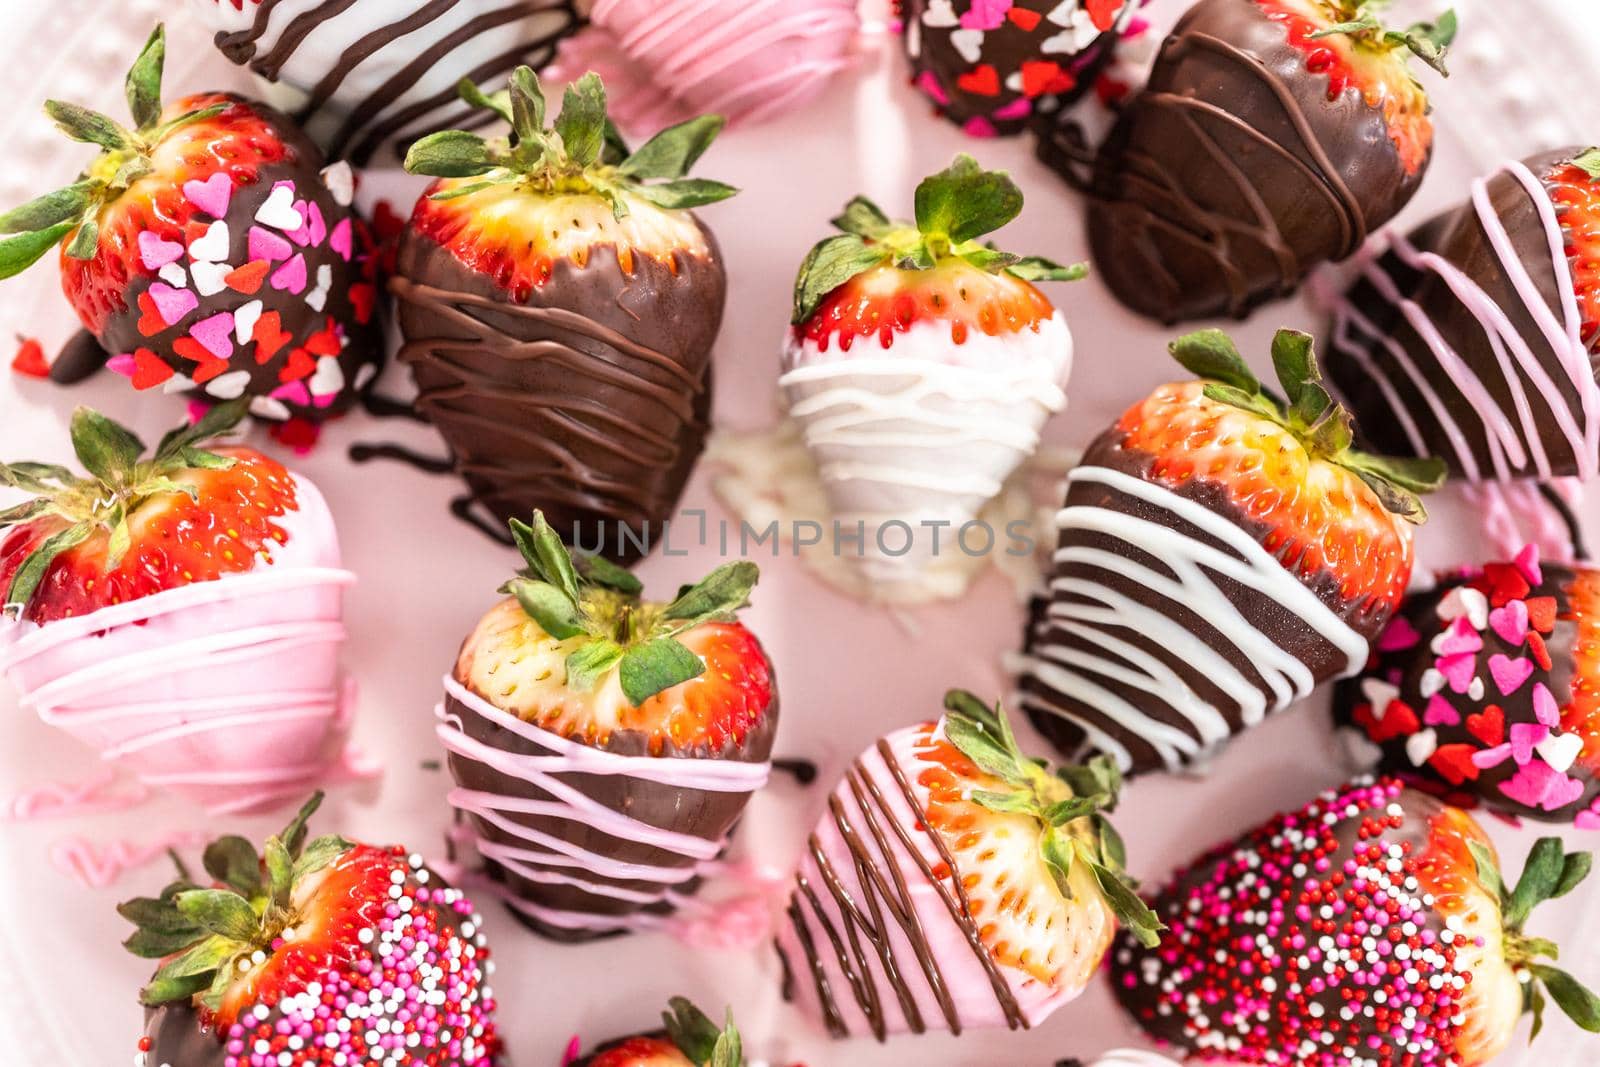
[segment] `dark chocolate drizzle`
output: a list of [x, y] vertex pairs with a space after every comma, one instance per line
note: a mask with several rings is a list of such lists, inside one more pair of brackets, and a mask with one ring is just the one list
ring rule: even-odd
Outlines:
[[[469, 112], [443, 113], [422, 128], [411, 129], [413, 123], [457, 100], [453, 78], [450, 88], [400, 107], [395, 106], [431, 69], [450, 61], [453, 53], [494, 29], [537, 15], [552, 16], [550, 29], [524, 40], [460, 75], [480, 84], [496, 80], [521, 63], [541, 68], [551, 60], [558, 42], [586, 23], [574, 0], [520, 0], [470, 18], [445, 34], [431, 34], [429, 26], [456, 7], [461, 0], [412, 0], [416, 7], [356, 40], [314, 85], [305, 86], [308, 99], [296, 117], [303, 123], [338, 124], [324, 143], [332, 157], [347, 157], [359, 165], [367, 163], [388, 142], [404, 131], [408, 140], [434, 130], [461, 126]], [[321, 25], [351, 7], [357, 0], [327, 0], [292, 18], [266, 53], [260, 51], [271, 13], [279, 0], [262, 0], [250, 28], [216, 34], [216, 44], [226, 57], [270, 81], [278, 81], [297, 50]], [[360, 65], [400, 39], [415, 34], [421, 47], [414, 57], [366, 97], [354, 103], [336, 100], [347, 79]], [[469, 113], [472, 121], [484, 121], [478, 113]], [[329, 123], [319, 122], [324, 114], [333, 116]]]
[[[910, 975], [918, 972], [933, 995], [949, 1031], [960, 1035], [963, 1027], [955, 1002], [923, 929], [902, 870], [891, 854], [894, 844], [884, 830], [886, 826], [941, 898], [986, 973], [1010, 1029], [1027, 1028], [1029, 1024], [1000, 967], [983, 943], [964, 888], [957, 878], [937, 878], [912, 837], [913, 829], [902, 826], [860, 758], [846, 774], [846, 782], [862, 826], [858, 827], [837, 792], [829, 797], [829, 813], [852, 855], [854, 884], [831, 863], [815, 833], [808, 840], [808, 851], [824, 883], [818, 888], [799, 872], [787, 911], [822, 1006], [825, 1026], [834, 1038], [850, 1036], [835, 993], [822, 964], [813, 922], [826, 940], [858, 1006], [879, 1042], [888, 1038], [880, 984], [896, 998], [911, 1032], [926, 1033], [927, 1024], [919, 1010]], [[922, 808], [888, 741], [880, 739], [875, 748], [913, 812]], [[937, 831], [920, 823], [915, 829], [927, 837], [947, 869], [955, 870], [955, 862]], [[914, 962], [897, 959], [889, 924], [898, 928], [915, 955]], [[829, 896], [846, 924], [841, 931], [825, 911], [818, 889]], [[795, 975], [785, 956], [786, 995], [792, 995]], [[872, 958], [881, 970], [882, 984], [873, 973]]]
[[68, 339], [49, 368], [49, 377], [52, 382], [63, 385], [73, 385], [88, 379], [103, 369], [110, 356], [91, 332], [86, 329], [79, 329]]
[[1353, 86], [1329, 101], [1326, 78], [1307, 74], [1304, 54], [1288, 43], [1283, 27], [1266, 19], [1254, 0], [1202, 0], [1182, 20], [1163, 46], [1148, 87], [1127, 105], [1100, 152], [1093, 183], [1088, 225], [1098, 272], [1121, 302], [1140, 313], [1169, 323], [1220, 314], [1242, 317], [1258, 304], [1292, 293], [1313, 265], [1355, 253], [1370, 231], [1392, 217], [1414, 193], [1422, 173], [1407, 175], [1382, 117]]
[[1537, 487], [1540, 494], [1551, 508], [1560, 518], [1568, 531], [1568, 539], [1572, 547], [1573, 559], [1579, 562], [1586, 562], [1592, 559], [1585, 536], [1581, 520], [1570, 503], [1549, 483], [1540, 482]]

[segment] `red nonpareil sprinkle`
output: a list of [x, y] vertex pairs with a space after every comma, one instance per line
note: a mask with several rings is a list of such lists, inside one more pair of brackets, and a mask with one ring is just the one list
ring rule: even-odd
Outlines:
[[41, 344], [37, 339], [29, 337], [19, 337], [19, 347], [12, 361], [11, 366], [14, 372], [25, 376], [43, 379], [49, 376], [49, 367]]

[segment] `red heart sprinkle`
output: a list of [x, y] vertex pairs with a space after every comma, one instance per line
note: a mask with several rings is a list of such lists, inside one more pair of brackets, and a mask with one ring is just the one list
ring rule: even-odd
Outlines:
[[1465, 725], [1468, 732], [1488, 746], [1492, 747], [1502, 744], [1505, 739], [1505, 729], [1504, 712], [1499, 706], [1490, 704], [1482, 713], [1468, 715]]
[[1101, 31], [1109, 30], [1113, 25], [1117, 16], [1124, 6], [1125, 0], [1088, 0], [1087, 10], [1094, 25]]
[[252, 333], [252, 338], [256, 345], [256, 357], [258, 364], [266, 364], [291, 338], [290, 334], [282, 329], [280, 312], [273, 310], [262, 314], [258, 320]]
[[973, 70], [959, 75], [957, 81], [959, 88], [971, 94], [985, 96], [998, 96], [1001, 86], [996, 68], [990, 64], [982, 64]]
[[1012, 7], [1007, 13], [1007, 18], [1025, 32], [1032, 32], [1038, 25], [1042, 19], [1043, 15], [1039, 12], [1019, 7]]
[[135, 369], [130, 381], [135, 390], [144, 390], [160, 384], [171, 378], [175, 372], [172, 367], [158, 357], [148, 348], [140, 347], [134, 351]]
[[231, 271], [223, 278], [224, 284], [235, 291], [248, 295], [257, 293], [271, 266], [270, 262], [258, 260], [246, 264]]
[[1527, 647], [1542, 670], [1549, 672], [1553, 665], [1545, 640], [1539, 633], [1529, 632], [1527, 639]]
[[366, 283], [358, 283], [351, 286], [348, 292], [348, 296], [358, 323], [365, 324], [370, 321], [375, 307], [376, 291], [373, 285]]
[[137, 298], [137, 304], [141, 312], [140, 316], [137, 322], [137, 328], [140, 334], [145, 337], [152, 337], [168, 329], [168, 325], [161, 315], [152, 297], [146, 291], [139, 294]]
[[279, 381], [285, 383], [295, 381], [311, 375], [316, 370], [316, 361], [304, 348], [296, 347], [290, 353], [283, 368], [279, 371]]
[[1474, 781], [1479, 777], [1480, 769], [1472, 761], [1472, 756], [1476, 750], [1473, 745], [1462, 743], [1440, 745], [1428, 762], [1443, 778], [1453, 785], [1460, 785], [1467, 781]]
[[1491, 563], [1484, 566], [1484, 577], [1488, 584], [1488, 596], [1492, 606], [1498, 607], [1510, 600], [1524, 598], [1532, 590], [1526, 578], [1514, 565], [1502, 563]]
[[1553, 596], [1529, 597], [1525, 602], [1528, 612], [1531, 627], [1541, 633], [1548, 633], [1553, 630], [1557, 613], [1557, 602]]
[[229, 368], [228, 361], [216, 358], [207, 353], [207, 358], [196, 367], [190, 374], [191, 379], [198, 384], [203, 384], [220, 375]]
[[41, 342], [32, 338], [20, 338], [20, 344], [11, 364], [11, 369], [16, 373], [35, 378], [47, 378], [49, 373], [49, 365], [45, 358]]

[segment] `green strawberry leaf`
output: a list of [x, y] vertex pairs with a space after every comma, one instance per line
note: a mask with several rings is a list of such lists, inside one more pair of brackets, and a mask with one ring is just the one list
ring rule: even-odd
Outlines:
[[917, 229], [924, 236], [943, 236], [953, 243], [969, 241], [1000, 228], [1019, 215], [1023, 202], [1021, 191], [1006, 172], [984, 170], [971, 155], [961, 154], [945, 170], [924, 179], [914, 193], [914, 210]]
[[740, 191], [735, 187], [712, 179], [692, 178], [684, 178], [676, 180], [646, 185], [633, 186], [632, 193], [665, 210], [683, 210], [715, 203], [735, 195]]
[[1027, 282], [1052, 281], [1076, 281], [1088, 276], [1089, 270], [1087, 263], [1062, 265], [1044, 257], [1030, 256], [1021, 258], [1004, 267], [1004, 272]]
[[725, 621], [748, 603], [749, 595], [759, 580], [759, 568], [752, 562], [741, 560], [721, 564], [699, 582], [684, 591], [662, 611], [662, 619], [684, 622], [686, 629], [711, 621]]
[[288, 909], [293, 882], [294, 858], [281, 838], [275, 835], [267, 839], [264, 851], [264, 863], [268, 877], [268, 897], [273, 907], [280, 910]]
[[1037, 816], [1039, 812], [1037, 800], [1031, 792], [1023, 789], [1015, 789], [1006, 791], [972, 790], [968, 798], [986, 809], [997, 812]]
[[93, 259], [98, 248], [99, 230], [98, 223], [93, 219], [86, 219], [80, 225], [66, 249], [66, 255], [76, 260], [88, 260]]
[[660, 692], [699, 676], [705, 671], [705, 665], [702, 659], [674, 638], [664, 637], [648, 641], [627, 650], [620, 660], [619, 679], [624, 693], [632, 705], [637, 707]]
[[108, 538], [106, 557], [106, 567], [111, 570], [119, 567], [131, 545], [131, 530], [127, 520], [125, 504], [118, 499], [108, 511], [103, 521], [104, 525], [109, 526], [111, 531]]
[[1568, 894], [1588, 877], [1593, 865], [1593, 855], [1587, 852], [1566, 853], [1563, 862], [1563, 868], [1555, 886], [1549, 894], [1550, 899], [1557, 899]]
[[[546, 110], [546, 99], [537, 75], [529, 66], [519, 66], [511, 73], [507, 95], [510, 107], [510, 121], [519, 146], [535, 146], [542, 147], [545, 141], [544, 130]], [[491, 102], [491, 109], [498, 111]]]
[[719, 115], [702, 115], [659, 131], [618, 166], [618, 174], [635, 179], [679, 179], [684, 177], [725, 127], [725, 119]]
[[228, 964], [241, 948], [238, 943], [224, 936], [213, 935], [196, 944], [158, 969], [153, 979], [140, 993], [141, 1003], [150, 1007], [173, 1001], [186, 999], [210, 985], [216, 972]]
[[[509, 124], [515, 126], [510, 90], [502, 90], [491, 93], [486, 92], [472, 79], [464, 77], [456, 84], [457, 94], [461, 100], [476, 108], [491, 111]], [[543, 99], [541, 94], [539, 99], [540, 119], [537, 126], [543, 127], [542, 117]]]
[[249, 941], [260, 931], [260, 919], [247, 900], [230, 889], [196, 889], [179, 894], [176, 898], [177, 909], [186, 917], [206, 931], [237, 941]]
[[1535, 907], [1552, 896], [1561, 879], [1564, 867], [1565, 855], [1561, 839], [1553, 836], [1538, 839], [1531, 850], [1520, 878], [1512, 892], [1504, 916], [1506, 927], [1512, 931], [1520, 930]]
[[585, 582], [613, 590], [629, 597], [636, 597], [643, 592], [643, 584], [636, 576], [622, 567], [599, 555], [584, 554], [573, 558], [574, 566]]
[[1161, 934], [1167, 927], [1137, 893], [1124, 875], [1092, 860], [1089, 864], [1108, 906], [1144, 948], [1155, 948], [1159, 943]]
[[153, 926], [146, 926], [136, 931], [122, 942], [123, 947], [132, 955], [146, 959], [163, 959], [188, 948], [207, 936], [207, 931], [184, 918], [182, 928], [163, 929]]
[[1244, 360], [1237, 347], [1227, 333], [1214, 329], [1207, 329], [1185, 335], [1169, 344], [1169, 352], [1181, 365], [1201, 379], [1226, 385], [1249, 397], [1258, 397], [1261, 393], [1261, 384]]
[[482, 136], [466, 131], [448, 130], [430, 134], [419, 139], [409, 147], [403, 166], [406, 172], [444, 178], [470, 177], [484, 174], [503, 165], [505, 160], [504, 154]]
[[587, 167], [598, 161], [604, 142], [606, 115], [606, 94], [602, 81], [592, 71], [565, 89], [561, 111], [554, 123], [554, 128], [571, 160], [581, 167]]
[[34, 498], [14, 506], [0, 511], [0, 529], [28, 522], [49, 512], [52, 506], [47, 499]]
[[18, 234], [0, 241], [0, 280], [14, 276], [31, 266], [56, 245], [78, 224], [74, 221], [67, 220], [37, 231]]
[[618, 643], [607, 638], [596, 638], [575, 650], [565, 659], [566, 685], [575, 692], [589, 692], [615, 668], [624, 655], [624, 648]]
[[[214, 972], [177, 977], [161, 976], [158, 971], [158, 976], [140, 990], [140, 1003], [147, 1007], [156, 1007], [166, 1003], [186, 1001], [210, 986]], [[219, 967], [226, 961], [218, 960]]]
[[1467, 847], [1474, 861], [1477, 878], [1489, 894], [1504, 907], [1509, 903], [1509, 897], [1494, 856], [1489, 847], [1478, 841], [1468, 841]]
[[125, 94], [136, 129], [145, 130], [157, 124], [161, 114], [161, 89], [165, 52], [164, 26], [158, 24], [127, 73], [125, 80]]
[[531, 526], [514, 519], [509, 523], [515, 543], [535, 576], [556, 587], [576, 607], [580, 599], [579, 579], [570, 554], [561, 538], [549, 524], [542, 511], [535, 509]]
[[0, 234], [28, 233], [49, 228], [63, 222], [74, 222], [81, 218], [94, 200], [100, 186], [100, 182], [89, 179], [43, 195], [0, 215]]
[[600, 161], [609, 166], [619, 166], [633, 153], [626, 140], [613, 121], [608, 116], [604, 130], [604, 147]]
[[352, 843], [337, 835], [320, 835], [306, 843], [294, 863], [291, 877], [293, 882], [298, 882], [305, 877], [327, 866], [348, 852], [354, 847]]
[[129, 430], [102, 414], [85, 406], [80, 406], [74, 411], [70, 426], [71, 441], [77, 457], [87, 471], [108, 485], [121, 485], [133, 470], [145, 448], [143, 442]]
[[715, 1044], [709, 1062], [709, 1067], [744, 1067], [745, 1062], [742, 1049], [742, 1039], [734, 1024], [730, 1009], [726, 1016], [726, 1023]]
[[882, 209], [869, 199], [858, 195], [848, 202], [840, 215], [831, 220], [832, 225], [845, 233], [868, 239], [877, 239], [886, 235], [894, 228], [894, 224]]
[[1540, 964], [1531, 964], [1528, 971], [1541, 983], [1550, 996], [1567, 1016], [1582, 1029], [1591, 1033], [1600, 1033], [1600, 998], [1570, 975], [1557, 968]]
[[261, 891], [260, 860], [253, 845], [245, 838], [235, 835], [228, 835], [211, 842], [205, 849], [202, 862], [205, 870], [216, 880], [229, 886], [245, 897], [253, 897]]
[[817, 243], [807, 255], [798, 272], [794, 289], [794, 306], [791, 323], [797, 326], [805, 323], [828, 295], [851, 279], [886, 261], [890, 256], [882, 246], [869, 246], [860, 237], [853, 234], [831, 236]]
[[587, 629], [581, 610], [563, 591], [548, 582], [529, 579], [514, 579], [508, 586], [509, 592], [519, 601], [525, 612], [549, 634], [560, 641], [586, 633]]
[[1075, 898], [1069, 882], [1075, 860], [1076, 852], [1072, 838], [1053, 826], [1046, 826], [1040, 838], [1040, 854], [1050, 872], [1058, 890], [1062, 896], [1070, 900]]
[[1600, 147], [1590, 147], [1577, 155], [1572, 161], [1572, 164], [1586, 172], [1591, 180], [1600, 180]]
[[16, 570], [0, 608], [21, 615], [55, 558], [63, 552], [81, 543], [88, 538], [96, 526], [89, 520], [83, 520], [47, 538]]
[[55, 100], [47, 100], [44, 106], [45, 112], [63, 132], [76, 141], [95, 144], [111, 151], [131, 150], [138, 144], [134, 135], [107, 116], [72, 103]]

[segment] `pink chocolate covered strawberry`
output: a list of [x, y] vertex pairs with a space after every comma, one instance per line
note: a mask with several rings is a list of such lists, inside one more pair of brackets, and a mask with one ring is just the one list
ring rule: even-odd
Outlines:
[[150, 455], [134, 434], [94, 411], [81, 407], [72, 419], [72, 442], [87, 475], [41, 463], [0, 464], [0, 482], [32, 497], [0, 513], [0, 588], [7, 611], [0, 619], [0, 668], [47, 723], [62, 727], [147, 783], [173, 789], [215, 811], [261, 807], [300, 794], [334, 771], [342, 759], [353, 694], [339, 668], [343, 589], [354, 577], [342, 568], [333, 519], [313, 484], [249, 447], [210, 448], [209, 441], [242, 419], [245, 401], [219, 405], [196, 425], [171, 432]]
[[1170, 931], [1155, 949], [1124, 938], [1114, 956], [1113, 978], [1118, 997], [1147, 1032], [1200, 1061], [1309, 1067], [1477, 1067], [1507, 1049], [1522, 1013], [1532, 1011], [1537, 1037], [1547, 997], [1588, 1032], [1600, 1031], [1600, 1001], [1570, 975], [1552, 965], [1557, 946], [1523, 929], [1535, 906], [1573, 891], [1591, 870], [1589, 853], [1565, 853], [1557, 837], [1538, 841], [1515, 888], [1503, 882], [1490, 840], [1467, 813], [1388, 779], [1362, 781], [1324, 794], [1303, 809], [1276, 818], [1182, 870], [1153, 904]]
[[1123, 874], [1123, 847], [1104, 813], [1114, 805], [1121, 777], [1106, 758], [1053, 774], [1019, 751], [1002, 710], [988, 708], [967, 692], [951, 691], [943, 719], [892, 732], [859, 756], [829, 800], [828, 809], [807, 842], [778, 941], [786, 972], [786, 992], [836, 1037], [868, 1033], [883, 1041], [890, 1033], [1033, 1026], [1081, 993], [1098, 969], [1120, 920], [1142, 944], [1154, 944], [1161, 928]]
[[139, 928], [124, 944], [135, 955], [162, 961], [140, 996], [147, 1014], [137, 1067], [311, 1067], [381, 1063], [385, 1067], [488, 1067], [498, 1061], [489, 949], [471, 903], [403, 847], [374, 847], [330, 835], [308, 839], [306, 822], [322, 800], [317, 793], [259, 855], [248, 840], [230, 834], [211, 843], [203, 854], [210, 885], [195, 884], [184, 872], [157, 897], [128, 900], [117, 911]]
[[[184, 392], [213, 402], [249, 396], [252, 413], [269, 419], [318, 418], [346, 409], [374, 374], [382, 355], [375, 317], [377, 289], [366, 227], [352, 211], [353, 175], [345, 164], [327, 168], [317, 148], [283, 114], [230, 93], [200, 93], [163, 106], [160, 98], [165, 42], [159, 25], [126, 77], [132, 127], [72, 104], [49, 100], [45, 110], [69, 136], [100, 148], [74, 183], [0, 215], [0, 268], [0, 278], [17, 274], [59, 245], [62, 289], [114, 370], [129, 377], [136, 389]], [[88, 362], [93, 345], [77, 344], [73, 364]], [[63, 379], [83, 374], [82, 365], [63, 369]]]

